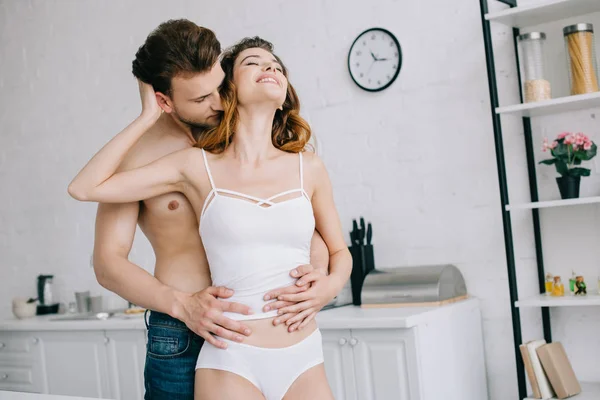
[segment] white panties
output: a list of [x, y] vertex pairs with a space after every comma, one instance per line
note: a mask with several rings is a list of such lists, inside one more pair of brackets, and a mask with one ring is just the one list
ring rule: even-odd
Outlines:
[[322, 336], [318, 328], [303, 340], [291, 346], [280, 348], [265, 348], [235, 342], [223, 339], [228, 345], [228, 349], [220, 349], [206, 342], [202, 346], [195, 369], [213, 369], [222, 370], [234, 373], [246, 379], [255, 385], [263, 394], [267, 400], [281, 400], [295, 380], [305, 371], [323, 362]]

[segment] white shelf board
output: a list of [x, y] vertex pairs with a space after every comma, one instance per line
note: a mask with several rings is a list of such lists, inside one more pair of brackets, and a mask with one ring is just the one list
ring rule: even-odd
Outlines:
[[[570, 400], [596, 400], [600, 399], [600, 383], [596, 383], [580, 382], [580, 385], [583, 391], [579, 394], [568, 398]], [[523, 399], [526, 400], [536, 400], [533, 398], [528, 398]], [[558, 399], [554, 397], [551, 399]]]
[[519, 210], [534, 209], [556, 207], [567, 206], [582, 205], [587, 204], [600, 203], [600, 195], [595, 197], [588, 197], [572, 199], [544, 201], [538, 202], [534, 202], [522, 204], [512, 204], [506, 205], [506, 211]]
[[[587, 290], [588, 294], [585, 296], [576, 296], [566, 293], [565, 296], [559, 297], [549, 296], [542, 294], [515, 302], [515, 306], [520, 308], [533, 307], [555, 307], [600, 306], [600, 296], [596, 290], [597, 282], [587, 282], [588, 287]], [[565, 291], [568, 291], [568, 280], [565, 284]]]
[[549, 0], [536, 4], [525, 5], [507, 9], [502, 11], [486, 14], [485, 18], [491, 22], [496, 22], [513, 27], [521, 28], [578, 16], [596, 12], [600, 12], [600, 2], [597, 0]]
[[562, 97], [543, 101], [519, 104], [496, 108], [496, 114], [511, 114], [524, 117], [534, 117], [568, 112], [600, 107], [600, 92], [594, 92], [585, 94]]

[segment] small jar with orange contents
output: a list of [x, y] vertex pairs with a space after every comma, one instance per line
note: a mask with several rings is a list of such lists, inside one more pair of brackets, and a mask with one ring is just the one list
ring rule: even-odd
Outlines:
[[553, 287], [552, 292], [552, 296], [558, 296], [556, 297], [564, 296], [564, 285], [561, 280], [560, 276], [555, 276], [554, 279]]
[[552, 274], [548, 274], [546, 275], [545, 284], [545, 295], [550, 296], [553, 290], [553, 278], [554, 278]]

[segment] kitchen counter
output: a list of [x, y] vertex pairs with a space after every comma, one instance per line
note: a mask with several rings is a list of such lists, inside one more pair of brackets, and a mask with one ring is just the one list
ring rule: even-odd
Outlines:
[[88, 400], [93, 399], [88, 397], [74, 397], [70, 396], [54, 395], [34, 393], [26, 393], [20, 392], [4, 391], [0, 390], [0, 400]]
[[[363, 308], [350, 305], [326, 310], [319, 312], [316, 318], [320, 329], [368, 328], [372, 329], [383, 328], [410, 328], [429, 321], [433, 318], [438, 318], [442, 315], [450, 316], [466, 309], [473, 309], [477, 307], [477, 299], [472, 298], [448, 305], [433, 307], [405, 307], [383, 308]], [[61, 331], [66, 330], [70, 331], [107, 330], [145, 330], [144, 313], [131, 315], [118, 315], [105, 320], [76, 320], [50, 321], [50, 319], [67, 315], [39, 316], [21, 320], [13, 318], [0, 321], [0, 331]]]
[[0, 321], [0, 331], [79, 331], [118, 330], [145, 330], [144, 313], [139, 314], [125, 315], [118, 314], [105, 320], [51, 320], [55, 318], [67, 317], [70, 314], [60, 314], [37, 316], [31, 318], [23, 319], [12, 318]]

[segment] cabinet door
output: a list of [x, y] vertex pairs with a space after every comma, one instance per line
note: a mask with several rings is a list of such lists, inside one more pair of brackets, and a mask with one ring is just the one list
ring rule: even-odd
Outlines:
[[357, 391], [359, 400], [416, 400], [420, 399], [418, 380], [418, 365], [416, 357], [416, 350], [414, 333], [412, 329], [358, 329], [352, 331], [352, 336], [350, 340], [350, 345], [354, 351], [354, 361]]
[[354, 380], [354, 364], [352, 350], [349, 345], [350, 337], [350, 330], [321, 330], [322, 335], [324, 359], [324, 364], [328, 381], [336, 400], [358, 400]]
[[111, 398], [110, 388], [108, 380], [106, 349], [107, 344], [106, 339], [102, 331], [56, 331], [52, 332], [39, 332], [42, 355], [49, 394], [79, 396], [97, 398]]
[[110, 383], [112, 398], [119, 400], [140, 399], [144, 398], [144, 378], [143, 374], [144, 370], [146, 346], [146, 330], [124, 330], [122, 331], [106, 331], [105, 335], [108, 341], [107, 350]]
[[14, 332], [6, 331], [0, 333], [0, 390], [6, 390], [23, 392], [46, 393], [45, 381], [41, 359], [41, 355], [39, 338], [30, 332]]

